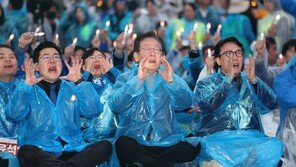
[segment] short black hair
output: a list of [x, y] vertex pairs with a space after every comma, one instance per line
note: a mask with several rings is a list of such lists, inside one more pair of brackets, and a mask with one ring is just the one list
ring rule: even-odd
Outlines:
[[[244, 49], [242, 44], [236, 37], [230, 36], [232, 37], [228, 37], [219, 41], [215, 46], [214, 49], [214, 57], [216, 58], [221, 56], [220, 51], [221, 53], [221, 48], [227, 43], [234, 43], [240, 47], [243, 53], [244, 53]], [[216, 61], [214, 65], [214, 70], [217, 71], [218, 71], [219, 67], [219, 66]]]
[[285, 56], [286, 52], [290, 49], [288, 48], [294, 47], [296, 51], [296, 39], [291, 39], [287, 41], [283, 44], [282, 51], [282, 55]]
[[144, 33], [139, 35], [136, 39], [134, 43], [134, 52], [138, 52], [140, 49], [140, 45], [143, 40], [147, 38], [152, 38], [158, 41], [161, 45], [163, 53], [166, 55], [165, 45], [163, 40], [157, 35], [156, 31], [148, 31]]
[[48, 48], [53, 48], [58, 52], [61, 57], [62, 54], [61, 49], [54, 43], [50, 41], [45, 41], [41, 43], [36, 47], [36, 48], [33, 53], [32, 58], [34, 63], [37, 63], [38, 61], [38, 59], [40, 55], [41, 50]]
[[148, 2], [150, 2], [155, 5], [156, 5], [156, 2], [153, 0], [146, 0], [145, 2], [145, 6], [147, 6]]
[[3, 25], [5, 22], [5, 14], [2, 6], [0, 3], [0, 12], [2, 13], [0, 17], [0, 25]]
[[243, 52], [244, 52], [244, 49], [242, 44], [236, 37], [230, 36], [232, 37], [228, 37], [219, 41], [215, 46], [214, 49], [214, 57], [220, 57], [221, 55], [220, 56], [221, 48], [227, 43], [232, 43], [230, 42], [234, 43], [240, 47]]
[[99, 51], [100, 52], [106, 57], [105, 53], [97, 48], [94, 47], [94, 48], [87, 49], [84, 53], [81, 58], [83, 61], [94, 54], [95, 51]]
[[24, 3], [24, 0], [9, 0], [9, 4], [13, 7], [12, 8], [17, 10], [21, 9]]
[[86, 48], [78, 45], [75, 45], [74, 52], [76, 52], [78, 50], [82, 50], [84, 53], [86, 50]]
[[11, 47], [5, 44], [0, 44], [0, 50], [2, 48], [6, 48], [11, 50], [14, 54], [17, 60], [18, 58], [15, 53]]
[[276, 42], [274, 38], [272, 37], [270, 37], [266, 36], [265, 38], [266, 42], [266, 49], [268, 50], [271, 46], [272, 45], [276, 45]]

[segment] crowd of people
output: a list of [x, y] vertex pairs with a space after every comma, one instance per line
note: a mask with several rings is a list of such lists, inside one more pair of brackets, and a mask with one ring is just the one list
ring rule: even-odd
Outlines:
[[159, 166], [163, 167], [208, 166], [296, 166], [296, 130], [295, 114], [296, 102], [295, 83], [296, 51], [296, 1], [290, 2], [283, 0], [148, 0], [143, 1], [131, 0], [0, 0], [0, 139], [16, 140], [19, 147], [15, 156], [2, 149], [0, 153], [0, 166], [30, 167], [99, 166], [148, 167]]

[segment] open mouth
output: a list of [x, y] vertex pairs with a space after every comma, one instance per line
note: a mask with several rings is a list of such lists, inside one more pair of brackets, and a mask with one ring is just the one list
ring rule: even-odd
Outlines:
[[47, 70], [50, 72], [56, 72], [57, 70], [57, 68], [55, 67], [51, 67]]
[[100, 69], [100, 65], [95, 65], [94, 68], [97, 69], [95, 70]]
[[147, 61], [150, 63], [154, 63], [155, 65], [156, 61], [157, 60], [152, 60], [154, 59]]
[[6, 64], [5, 66], [4, 64], [4, 69], [10, 69], [14, 66], [11, 64]]

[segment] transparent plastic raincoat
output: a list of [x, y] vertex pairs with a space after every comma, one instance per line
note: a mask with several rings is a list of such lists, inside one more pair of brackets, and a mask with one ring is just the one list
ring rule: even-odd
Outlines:
[[183, 110], [190, 107], [192, 104], [192, 92], [184, 80], [173, 74], [173, 83], [167, 83], [158, 73], [148, 76], [144, 82], [138, 79], [137, 72], [137, 68], [133, 68], [119, 76], [114, 86], [114, 93], [108, 99], [110, 107], [112, 111], [119, 114], [119, 121], [118, 130], [115, 137], [126, 135], [135, 138], [140, 144], [152, 146], [171, 146], [184, 139], [184, 135], [180, 133], [180, 128], [176, 120], [174, 111], [179, 110]]
[[[244, 71], [240, 73], [240, 77], [236, 78], [231, 81], [219, 71], [198, 82], [194, 92], [197, 99], [197, 104], [202, 111], [192, 125], [193, 131], [197, 135], [205, 136], [201, 140], [202, 149], [199, 158], [199, 162], [215, 160], [222, 166], [268, 166], [277, 166], [282, 154], [282, 143], [277, 138], [267, 137], [263, 134], [263, 129], [261, 124], [260, 115], [267, 113], [276, 107], [277, 103], [275, 95], [271, 89], [262, 81], [257, 77], [257, 84], [251, 84]], [[237, 85], [240, 85], [240, 91]]]
[[[107, 99], [110, 95], [113, 85], [114, 84], [117, 77], [120, 73], [117, 69], [113, 67], [113, 68], [109, 70], [106, 74], [107, 75], [102, 76], [101, 81], [100, 83], [96, 83], [92, 82], [93, 85], [96, 90], [97, 94], [97, 95], [100, 99], [100, 100], [103, 105], [103, 109], [101, 113], [96, 117], [88, 119], [86, 118], [82, 118], [81, 120], [81, 124], [83, 131], [84, 135], [84, 139], [90, 142], [95, 142], [103, 139], [110, 138], [114, 137], [116, 129], [116, 124], [117, 124], [116, 120], [117, 118], [115, 114], [111, 111], [107, 101]], [[88, 72], [84, 72], [83, 75], [86, 78], [90, 78], [90, 73]]]
[[201, 115], [201, 122], [196, 122], [195, 129], [194, 131], [203, 136], [209, 134], [224, 130], [237, 130], [248, 129], [263, 130], [261, 124], [260, 115], [265, 114], [277, 106], [277, 103], [275, 95], [272, 90], [264, 82], [257, 78], [257, 82], [254, 86], [250, 83], [245, 73], [241, 71], [241, 79], [238, 81], [241, 82], [241, 87], [239, 91], [234, 80], [229, 84], [228, 77], [223, 76], [220, 70], [218, 72], [198, 82], [197, 82], [194, 93], [197, 100], [197, 104], [203, 112]]
[[16, 87], [16, 85], [21, 81], [18, 79], [16, 79], [9, 83], [0, 82], [0, 137], [12, 139], [16, 139], [17, 135], [17, 128], [16, 124], [8, 120], [8, 119], [6, 116], [5, 111], [4, 109], [13, 93]]
[[[63, 151], [82, 151], [87, 145], [82, 137], [82, 133], [80, 129], [80, 117], [89, 117], [96, 116], [102, 110], [102, 106], [97, 95], [95, 95], [95, 90], [91, 83], [85, 82], [75, 85], [74, 83], [62, 80], [61, 83], [57, 98], [56, 107], [51, 101], [43, 89], [37, 85], [31, 86], [23, 82], [18, 85], [7, 106], [6, 113], [9, 118], [20, 123], [20, 129], [18, 133], [18, 144], [21, 146], [26, 144], [38, 146], [40, 148], [44, 150], [55, 154], [59, 154]], [[59, 141], [57, 141], [58, 137], [59, 137], [67, 143], [63, 148]]]
[[290, 61], [293, 61], [293, 65], [289, 63], [287, 68], [276, 77], [274, 81], [274, 90], [277, 96], [279, 102], [280, 110], [280, 123], [278, 131], [278, 137], [281, 138], [285, 146], [284, 156], [283, 163], [284, 166], [295, 166], [296, 162], [296, 150], [295, 146], [296, 142], [296, 98], [295, 94], [296, 88], [295, 89], [296, 81], [296, 72], [295, 57]]

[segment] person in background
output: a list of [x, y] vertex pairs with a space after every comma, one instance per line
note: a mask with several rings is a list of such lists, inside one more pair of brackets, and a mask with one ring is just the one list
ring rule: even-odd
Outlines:
[[172, 69], [165, 57], [165, 49], [163, 41], [158, 37], [154, 31], [149, 31], [137, 37], [134, 48], [134, 55], [139, 56], [139, 67], [136, 67], [120, 75], [115, 82], [112, 95], [108, 99], [109, 105], [112, 111], [119, 115], [119, 123], [116, 135], [115, 149], [121, 166], [128, 165], [133, 165], [140, 164], [144, 166], [168, 166], [172, 167], [175, 163], [180, 163], [194, 160], [199, 152], [200, 148], [199, 145], [194, 146], [184, 140], [186, 136], [181, 133], [175, 117], [175, 110], [182, 110], [191, 107], [192, 101], [192, 93], [185, 81], [173, 73]]
[[[96, 142], [90, 145], [86, 144], [82, 137], [82, 133], [80, 129], [80, 117], [92, 117], [97, 115], [102, 109], [102, 105], [95, 93], [96, 92], [91, 83], [83, 82], [80, 70], [82, 63], [76, 58], [72, 58], [72, 66], [66, 63], [70, 73], [66, 76], [60, 77], [62, 69], [61, 50], [53, 42], [46, 41], [39, 44], [35, 50], [32, 59], [27, 59], [24, 64], [24, 68], [26, 75], [25, 80], [18, 84], [5, 109], [7, 117], [19, 125], [18, 136], [18, 144], [20, 147], [17, 156], [21, 166], [81, 166], [95, 166], [105, 162], [109, 157], [112, 151], [111, 144], [107, 141]], [[35, 71], [38, 71], [40, 77], [36, 79]]]
[[222, 23], [221, 38], [222, 39], [232, 36], [235, 36], [243, 45], [245, 52], [245, 54], [247, 57], [252, 53], [250, 47], [251, 43], [255, 40], [255, 35], [252, 29], [251, 23], [249, 19], [246, 15], [242, 14], [244, 12], [250, 7], [250, 3], [248, 1], [240, 0], [230, 0], [228, 4], [228, 14], [225, 21]]

